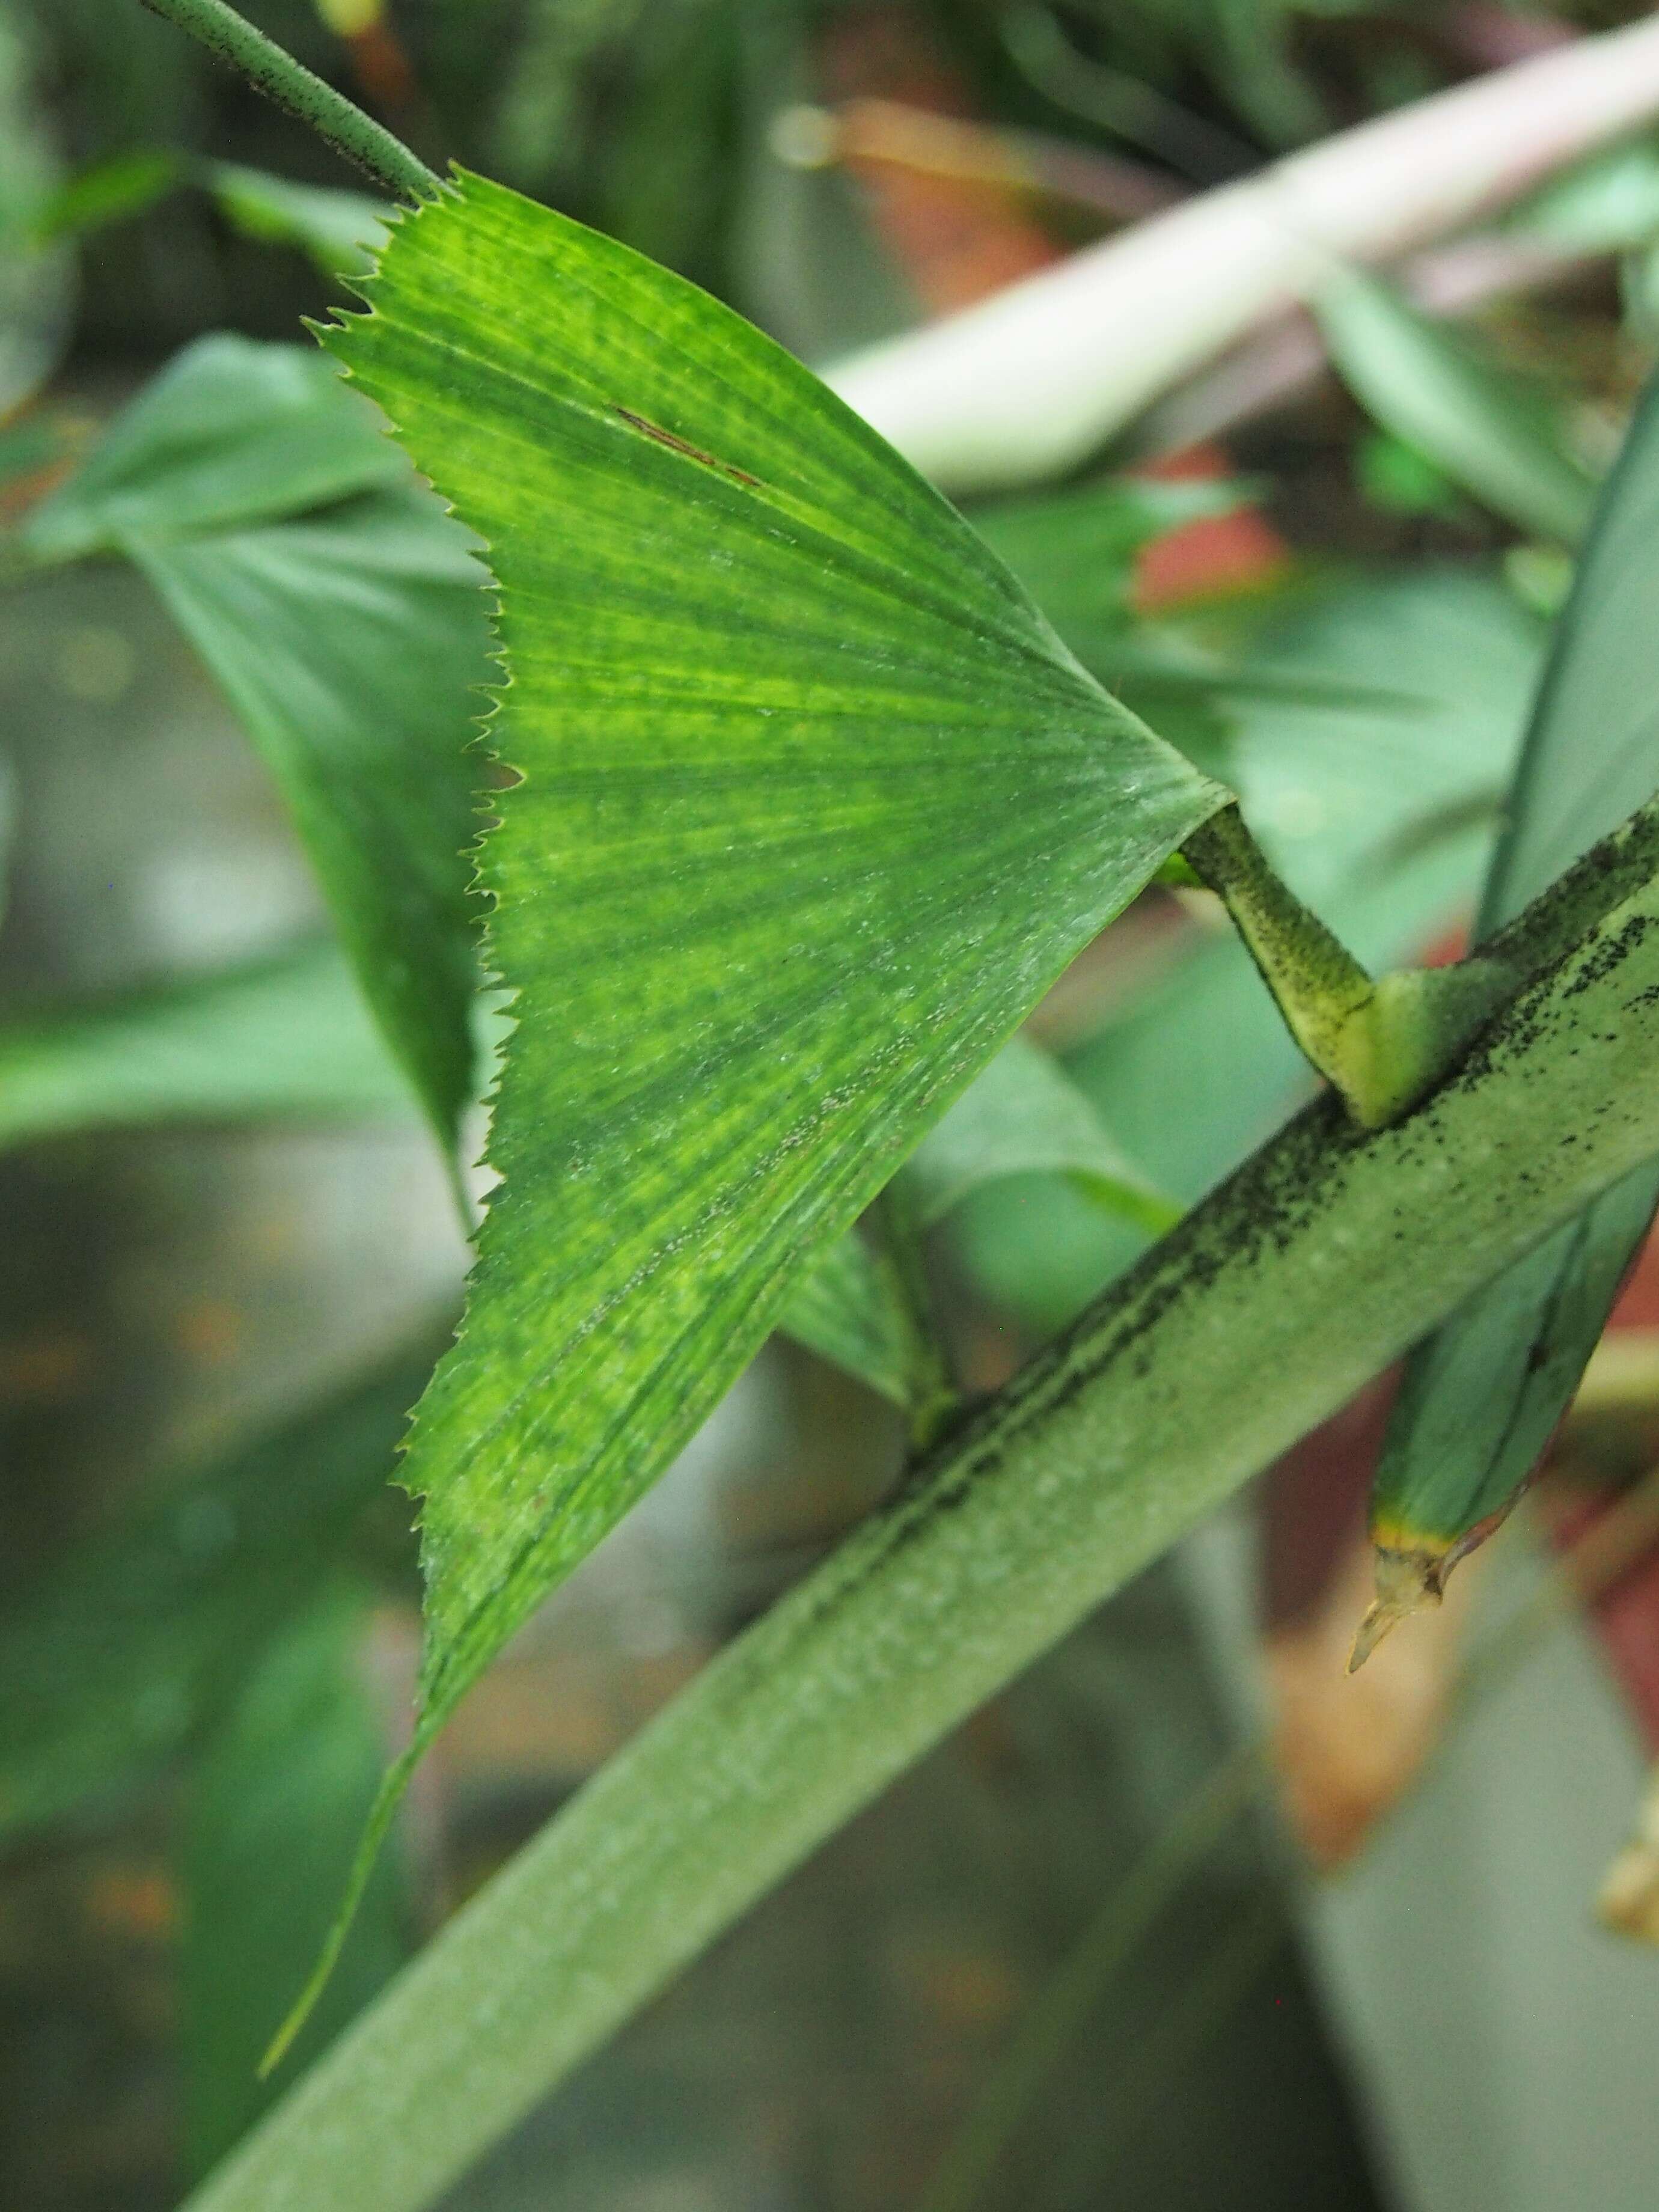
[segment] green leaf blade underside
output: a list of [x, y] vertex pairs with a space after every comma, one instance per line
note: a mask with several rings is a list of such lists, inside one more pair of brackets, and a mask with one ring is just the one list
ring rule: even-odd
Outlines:
[[475, 1096], [476, 921], [463, 852], [474, 835], [481, 766], [469, 750], [482, 685], [490, 672], [486, 580], [466, 538], [326, 363], [298, 349], [216, 336], [189, 347], [120, 415], [72, 479], [31, 516], [27, 541], [45, 559], [118, 551], [142, 568], [230, 700], [282, 790], [374, 1015], [452, 1162], [459, 1117]]
[[[1379, 1544], [1394, 1552], [1452, 1557], [1513, 1502], [1570, 1401], [1659, 1201], [1659, 1170], [1644, 1165], [1609, 1189], [1589, 1211], [1468, 1301], [1413, 1353], [1384, 1445], [1373, 1497], [1373, 1528]], [[1652, 639], [1659, 619], [1659, 384], [1644, 394], [1607, 487], [1547, 665], [1481, 904], [1476, 935], [1485, 938], [1512, 918], [1571, 863], [1659, 787], [1659, 683], [1655, 682]]]
[[64, 559], [122, 548], [134, 532], [151, 538], [195, 535], [299, 511], [375, 488], [407, 483], [407, 470], [380, 434], [370, 410], [344, 404], [323, 365], [295, 346], [258, 343], [230, 335], [214, 335], [189, 346], [118, 416], [70, 480], [33, 511], [24, 529], [25, 544], [41, 559]]
[[1459, 484], [1518, 526], [1571, 544], [1582, 538], [1595, 499], [1594, 480], [1565, 448], [1553, 413], [1542, 396], [1474, 352], [1466, 340], [1415, 308], [1388, 285], [1346, 270], [1324, 284], [1312, 303], [1333, 360], [1355, 394], [1379, 423], [1432, 460]]
[[477, 984], [474, 908], [462, 854], [473, 833], [477, 763], [466, 756], [478, 685], [488, 675], [488, 616], [481, 571], [462, 533], [426, 492], [411, 484], [361, 495], [319, 514], [193, 538], [132, 537], [127, 548], [222, 686], [281, 788], [367, 997], [449, 1157], [460, 1115], [474, 1095], [475, 1053], [470, 1014]]
[[1172, 1226], [1182, 1212], [1120, 1149], [1090, 1100], [1049, 1054], [1025, 1036], [1012, 1039], [925, 1137], [905, 1172], [917, 1218], [924, 1227], [935, 1225], [985, 1182], [1043, 1172], [1064, 1174], [1088, 1200], [1156, 1236]]
[[692, 286], [503, 189], [464, 176], [454, 191], [398, 225], [371, 290], [372, 309], [327, 340], [487, 550], [499, 587], [515, 787], [481, 851], [493, 963], [519, 998], [495, 1109], [490, 1160], [503, 1178], [483, 1227], [465, 1328], [419, 1412], [405, 1475], [421, 1493], [429, 1615], [423, 1728], [428, 1733], [514, 1626], [656, 1476], [773, 1327], [799, 1262], [845, 1229], [1059, 971], [1224, 796], [1085, 677], [1006, 571], [945, 503], [789, 356]]
[[[1091, 1208], [1154, 1237], [1172, 1226], [1182, 1211], [1126, 1158], [1091, 1103], [1051, 1054], [1024, 1035], [1016, 1035], [969, 1085], [927, 1135], [900, 1175], [907, 1208], [918, 1230], [933, 1230], [986, 1185], [1047, 1173], [1062, 1176]], [[794, 1278], [778, 1321], [781, 1331], [902, 1407], [927, 1381], [914, 1374], [910, 1331], [890, 1278], [856, 1231], [849, 1231], [816, 1255]]]
[[899, 1306], [893, 1285], [858, 1231], [851, 1229], [818, 1254], [793, 1280], [778, 1317], [778, 1328], [800, 1345], [855, 1377], [901, 1409], [908, 1406], [913, 1393], [906, 1317]]
[[270, 243], [295, 245], [308, 252], [325, 275], [364, 273], [386, 234], [387, 204], [362, 193], [301, 183], [235, 164], [211, 161], [203, 166], [200, 177], [228, 220], [246, 235]]
[[277, 1626], [307, 1603], [332, 1572], [362, 1515], [384, 1492], [407, 1412], [431, 1371], [435, 1326], [382, 1364], [195, 1473], [149, 1492], [94, 1540], [75, 1543], [21, 1595], [0, 1630], [0, 1667], [8, 1691], [0, 1705], [0, 1846], [138, 1784], [210, 1724]]
[[377, 1865], [330, 1985], [283, 2068], [263, 2079], [257, 2070], [270, 2027], [320, 1943], [379, 1784], [386, 1752], [362, 1650], [369, 1613], [366, 1594], [344, 1577], [331, 1581], [273, 1636], [204, 1742], [185, 1794], [178, 1874], [184, 1910], [179, 1971], [185, 2160], [193, 2175], [205, 2174], [394, 1974], [412, 1947], [413, 1924], [401, 1852], [388, 1850]]
[[91, 1001], [58, 1006], [0, 1025], [0, 1148], [93, 1130], [283, 1117], [405, 1117], [410, 1109], [408, 1089], [370, 1019], [351, 972], [335, 945], [302, 944], [266, 960]]

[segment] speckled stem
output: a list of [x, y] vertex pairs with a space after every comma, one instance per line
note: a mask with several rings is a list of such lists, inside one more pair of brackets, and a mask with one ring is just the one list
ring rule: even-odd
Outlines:
[[308, 126], [345, 158], [385, 185], [396, 196], [414, 200], [431, 196], [441, 188], [441, 180], [398, 138], [254, 27], [223, 0], [142, 0], [142, 4], [197, 39], [273, 103]]
[[1522, 981], [1437, 1092], [1402, 1121], [1369, 1134], [1321, 1100], [1231, 1178], [931, 1459], [908, 1486], [713, 1664], [465, 1909], [194, 2197], [189, 2212], [411, 2212], [432, 2203], [474, 2159], [726, 1927], [898, 1772], [1279, 1450], [1324, 1417], [1438, 1316], [1659, 1146], [1659, 814], [1645, 813], [1595, 853], [1497, 943]]
[[1200, 879], [1221, 897], [1298, 1045], [1316, 1068], [1341, 1087], [1341, 1036], [1374, 997], [1375, 985], [1368, 972], [1276, 874], [1251, 836], [1236, 805], [1224, 808], [1188, 837], [1181, 851]]
[[1489, 945], [1450, 968], [1406, 969], [1374, 981], [1320, 920], [1297, 900], [1256, 845], [1236, 807], [1229, 805], [1188, 838], [1182, 854], [1200, 878], [1222, 897], [1291, 1033], [1313, 1066], [1336, 1087], [1361, 1127], [1381, 1127], [1411, 1109], [1456, 1061], [1470, 1038], [1518, 980], [1513, 964]]

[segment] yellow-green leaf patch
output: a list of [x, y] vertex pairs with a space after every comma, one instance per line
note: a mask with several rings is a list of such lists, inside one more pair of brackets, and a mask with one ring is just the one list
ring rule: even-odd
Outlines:
[[662, 1470], [763, 1340], [803, 1260], [844, 1230], [1055, 975], [1225, 796], [1086, 676], [1008, 572], [954, 511], [800, 365], [720, 304], [632, 252], [500, 187], [468, 176], [398, 225], [369, 289], [370, 307], [326, 340], [489, 554], [511, 689], [508, 788], [480, 854], [494, 965], [516, 997], [489, 1148], [498, 1174], [462, 1333], [420, 1407], [405, 1466], [422, 1512], [428, 1608], [422, 1740], [529, 1610]]

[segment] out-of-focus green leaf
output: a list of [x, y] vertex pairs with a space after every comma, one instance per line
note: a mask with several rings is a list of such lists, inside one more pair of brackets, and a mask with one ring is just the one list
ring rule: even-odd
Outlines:
[[232, 700], [283, 788], [375, 1016], [450, 1155], [459, 1115], [474, 1093], [471, 1012], [476, 977], [464, 848], [475, 830], [473, 792], [483, 776], [467, 750], [477, 688], [489, 672], [488, 605], [470, 543], [326, 364], [289, 349], [217, 337], [195, 345], [121, 416], [73, 479], [35, 512], [27, 537], [34, 551], [59, 556], [113, 547], [143, 567]]
[[429, 1601], [422, 1742], [511, 1630], [659, 1473], [775, 1324], [800, 1261], [842, 1232], [1044, 988], [1224, 795], [1086, 679], [1005, 569], [937, 495], [794, 362], [706, 295], [544, 209], [471, 177], [394, 231], [363, 317], [331, 343], [491, 553], [513, 680], [509, 757], [522, 774], [483, 851], [495, 964], [519, 996], [495, 1112], [490, 1157], [503, 1177], [485, 1220], [465, 1336], [426, 1399], [407, 1466], [422, 1513]]
[[1039, 1171], [1065, 1175], [1084, 1196], [1152, 1234], [1160, 1234], [1179, 1217], [1181, 1208], [1158, 1191], [1115, 1144], [1092, 1103], [1048, 1053], [1024, 1037], [1012, 1038], [925, 1138], [903, 1173], [920, 1224], [932, 1226], [960, 1205], [970, 1191], [990, 1181]]
[[11, 1609], [0, 1631], [0, 1839], [20, 1836], [131, 1786], [179, 1749], [223, 1704], [268, 1636], [330, 1573], [361, 1514], [386, 1481], [406, 1413], [429, 1373], [435, 1342], [407, 1351], [377, 1372], [185, 1480], [161, 1486], [100, 1537], [75, 1544]]
[[[1659, 1175], [1645, 1168], [1606, 1193], [1594, 1208], [1472, 1299], [1413, 1353], [1388, 1434], [1373, 1500], [1376, 1537], [1392, 1550], [1449, 1555], [1469, 1533], [1507, 1506], [1547, 1443], [1601, 1334], [1619, 1285], [1659, 1202]], [[1487, 935], [1514, 916], [1572, 861], [1659, 788], [1659, 688], [1653, 646], [1659, 623], [1659, 386], [1649, 387], [1606, 492], [1545, 671], [1480, 908], [1477, 935]]]
[[126, 151], [96, 163], [71, 177], [42, 204], [34, 220], [35, 236], [42, 241], [82, 236], [142, 213], [178, 185], [184, 169], [178, 155], [158, 149]]
[[[1036, 92], [1060, 109], [1200, 183], [1219, 182], [1255, 167], [1258, 152], [1246, 140], [1182, 106], [1163, 88], [1178, 82], [1184, 70], [1172, 40], [1157, 39], [1148, 57], [1149, 21], [1143, 16], [1134, 23], [1134, 68], [1114, 67], [1086, 56], [1061, 27], [1054, 10], [1032, 0], [1000, 8], [997, 24], [1010, 61]], [[1200, 66], [1214, 60], [1213, 40], [1200, 40]], [[1121, 27], [1121, 9], [1113, 6], [1113, 28]]]
[[1330, 118], [1316, 80], [1298, 66], [1292, 50], [1292, 21], [1298, 9], [1295, 0], [1197, 0], [1197, 6], [1182, 9], [1190, 27], [1194, 62], [1207, 73], [1216, 88], [1269, 144], [1290, 149], [1322, 135], [1330, 128]]
[[1358, 441], [1354, 452], [1354, 473], [1363, 492], [1372, 503], [1388, 512], [1411, 515], [1456, 514], [1462, 501], [1456, 486], [1443, 468], [1421, 450], [1386, 431], [1375, 431]]
[[246, 235], [263, 241], [298, 246], [306, 251], [325, 274], [357, 275], [367, 270], [386, 234], [387, 205], [365, 194], [299, 183], [263, 171], [217, 161], [204, 166], [201, 178], [227, 219]]
[[868, 197], [842, 165], [788, 159], [791, 119], [819, 96], [818, 27], [811, 0], [776, 0], [744, 17], [741, 63], [744, 148], [731, 228], [732, 285], [730, 297], [764, 328], [808, 363], [823, 362], [916, 325], [923, 318], [916, 292], [872, 219]]
[[586, 146], [587, 107], [582, 78], [598, 59], [620, 64], [627, 54], [647, 0], [586, 0], [574, 7], [566, 0], [526, 0], [523, 27], [499, 95], [488, 142], [493, 167], [514, 184], [532, 190], [580, 170]]
[[386, 236], [387, 206], [365, 194], [297, 182], [239, 164], [198, 161], [165, 149], [120, 153], [82, 171], [47, 199], [34, 219], [35, 235], [42, 241], [86, 235], [140, 215], [179, 185], [196, 182], [209, 193], [228, 222], [247, 236], [264, 242], [300, 246], [328, 274], [361, 274]]
[[799, 1273], [788, 1291], [776, 1324], [785, 1334], [856, 1377], [902, 1408], [912, 1395], [908, 1331], [892, 1284], [856, 1230], [847, 1232]]
[[1045, 496], [1000, 501], [975, 508], [975, 526], [1030, 590], [1045, 614], [1075, 650], [1103, 626], [1115, 629], [1127, 625], [1136, 555], [1158, 538], [1188, 522], [1235, 512], [1248, 497], [1240, 486], [1224, 482], [1118, 478]]
[[[1205, 482], [1161, 482], [1121, 477], [1042, 497], [996, 502], [974, 510], [973, 521], [1028, 588], [1066, 645], [1091, 674], [1138, 710], [1169, 740], [1211, 773], [1224, 775], [1226, 714], [1217, 686], [1218, 670], [1176, 625], [1149, 623], [1132, 606], [1137, 556], [1158, 538], [1185, 523], [1234, 511], [1246, 496], [1237, 485]], [[1228, 672], [1235, 682], [1243, 674], [1237, 665]]]
[[64, 448], [61, 425], [48, 417], [35, 413], [0, 428], [0, 485], [9, 486], [20, 478], [48, 467], [63, 458]]
[[1249, 487], [1235, 483], [1117, 477], [1077, 490], [976, 507], [971, 519], [1028, 588], [1067, 646], [1088, 671], [1207, 771], [1229, 778], [1228, 732], [1241, 702], [1344, 707], [1399, 705], [1403, 695], [1398, 671], [1381, 687], [1266, 657], [1254, 642], [1273, 606], [1295, 600], [1303, 587], [1294, 571], [1252, 588], [1237, 621], [1220, 626], [1240, 633], [1228, 650], [1211, 639], [1218, 612], [1214, 605], [1149, 617], [1133, 605], [1138, 556], [1157, 539], [1183, 525], [1236, 512], [1249, 500]]
[[1659, 237], [1659, 145], [1646, 138], [1616, 147], [1554, 179], [1510, 210], [1503, 225], [1505, 229], [1540, 236], [1594, 254], [1635, 248]]
[[0, 753], [0, 921], [3, 921], [9, 902], [10, 864], [15, 825], [15, 796], [14, 772], [9, 757]]
[[[1494, 579], [1449, 569], [1341, 582], [1246, 629], [1235, 642], [1239, 656], [1305, 676], [1310, 695], [1273, 704], [1246, 694], [1231, 702], [1227, 756], [1249, 821], [1291, 886], [1375, 969], [1413, 960], [1473, 902], [1540, 658], [1544, 630]], [[1305, 1091], [1308, 1073], [1244, 950], [1230, 933], [1200, 941], [1067, 1056], [1068, 1070], [1115, 1137], [1159, 1187], [1185, 1204], [1198, 1197], [1268, 1134]], [[1145, 1246], [1141, 1232], [1105, 1219], [1058, 1178], [1030, 1176], [969, 1197], [951, 1230], [975, 1279], [1000, 1304], [1043, 1333], [1059, 1327]]]
[[407, 1115], [410, 1103], [406, 1082], [386, 1051], [348, 965], [334, 945], [306, 945], [272, 960], [0, 1023], [0, 1149], [40, 1139], [108, 1127], [276, 1116]]
[[356, 1592], [334, 1583], [273, 1637], [204, 1744], [186, 1792], [179, 1870], [184, 1918], [179, 1963], [185, 2164], [197, 2175], [217, 2163], [261, 2112], [397, 1972], [410, 1948], [411, 1932], [403, 1869], [395, 1850], [378, 1863], [329, 1989], [283, 2066], [262, 2081], [257, 2069], [270, 2031], [323, 1938], [380, 1781], [386, 1748], [360, 1670], [367, 1608]]
[[119, 415], [70, 480], [33, 510], [24, 535], [31, 550], [42, 559], [69, 559], [100, 551], [123, 551], [131, 539], [190, 537], [295, 514], [372, 489], [407, 486], [410, 470], [380, 432], [373, 411], [342, 390], [325, 363], [297, 348], [214, 335], [189, 346]]
[[1456, 483], [1519, 527], [1570, 543], [1583, 536], [1595, 501], [1594, 480], [1565, 447], [1556, 413], [1540, 394], [1478, 354], [1468, 340], [1408, 305], [1395, 291], [1374, 278], [1344, 270], [1323, 283], [1312, 301], [1333, 361], [1357, 397], [1384, 428], [1420, 451]]
[[465, 538], [425, 489], [410, 486], [365, 495], [323, 514], [203, 537], [131, 539], [130, 549], [223, 686], [276, 777], [331, 905], [339, 933], [385, 1030], [448, 1152], [475, 1083], [470, 1012], [477, 975], [462, 849], [474, 830], [472, 790], [479, 770], [466, 757], [472, 688], [488, 672], [488, 617], [477, 567]]
[[724, 271], [726, 226], [731, 202], [731, 150], [739, 127], [741, 70], [749, 27], [744, 10], [727, 0], [677, 0], [672, 8], [653, 8], [648, 29], [629, 43], [625, 98], [611, 110], [611, 126], [596, 136], [591, 157], [597, 186], [596, 220], [604, 231], [672, 267], [710, 281]]
[[40, 234], [39, 216], [58, 190], [61, 167], [49, 119], [34, 81], [34, 41], [14, 0], [0, 0], [0, 419], [28, 398], [48, 376], [69, 339], [74, 295], [73, 263], [62, 246]]

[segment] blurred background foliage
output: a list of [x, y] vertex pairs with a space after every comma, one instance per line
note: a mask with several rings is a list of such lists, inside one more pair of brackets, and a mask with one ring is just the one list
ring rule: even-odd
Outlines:
[[[400, 1427], [459, 1303], [471, 1159], [500, 1015], [479, 984], [459, 852], [484, 775], [462, 752], [490, 663], [471, 549], [296, 338], [380, 234], [375, 195], [131, 0], [0, 3], [0, 1181], [11, 1231], [1, 1285], [0, 2161], [19, 2212], [133, 2212], [170, 2203], [258, 2112], [252, 2061], [315, 1951], [380, 1769], [405, 1729], [418, 1614], [407, 1501], [387, 1486]], [[1651, 1568], [1659, 1288], [1643, 1264], [1524, 1522], [1350, 1686], [1340, 1665], [1364, 1592], [1364, 1492], [1382, 1416], [1374, 1392], [1102, 1614], [854, 1825], [453, 2194], [461, 2209], [1143, 2207], [1636, 2208], [1659, 2174], [1653, 1835], [1625, 1850], [1659, 1731], [1659, 1584]], [[1165, 397], [1073, 483], [974, 510], [1080, 659], [1242, 797], [1276, 865], [1370, 962], [1448, 952], [1468, 926], [1576, 542], [1654, 351], [1659, 317], [1659, 140], [1637, 136], [1382, 284], [1358, 278]], [[454, 156], [544, 198], [710, 286], [815, 363], [949, 311], [1279, 154], [1640, 11], [1329, 1], [263, 0], [246, 12], [437, 163]], [[915, 1346], [867, 1246], [803, 1285], [787, 1326], [663, 1485], [520, 1638], [424, 1770], [325, 2006], [276, 2087], [643, 1717], [893, 1480]], [[1303, 1068], [1245, 957], [1199, 896], [1161, 888], [1091, 948], [908, 1171], [933, 1307], [965, 1386], [993, 1386], [1306, 1095]]]

